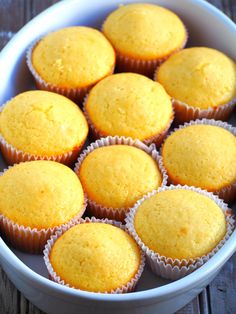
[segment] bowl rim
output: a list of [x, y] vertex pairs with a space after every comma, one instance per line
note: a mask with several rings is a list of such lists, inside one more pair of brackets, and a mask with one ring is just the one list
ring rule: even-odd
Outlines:
[[[160, 287], [154, 288], [147, 290], [135, 292], [127, 294], [101, 294], [77, 290], [60, 285], [40, 275], [24, 264], [10, 249], [0, 236], [0, 265], [4, 267], [4, 263], [9, 265], [17, 274], [22, 280], [39, 289], [43, 289], [47, 294], [54, 295], [61, 298], [66, 298], [71, 297], [69, 301], [75, 304], [77, 299], [84, 299], [90, 301], [123, 302], [138, 301], [147, 301], [148, 303], [155, 298], [163, 298], [164, 299], [173, 295], [176, 296], [197, 286], [204, 282], [204, 278], [213, 274], [222, 267], [224, 263], [236, 250], [236, 229], [224, 245], [209, 261], [194, 272], [183, 278]], [[66, 9], [66, 6], [70, 3], [77, 2], [77, 0], [64, 0], [53, 5], [38, 15], [25, 25], [9, 42], [2, 50], [0, 54], [0, 64], [2, 59], [4, 59], [14, 44], [21, 36], [25, 32], [36, 22], [53, 11]], [[209, 3], [203, 0], [188, 0], [189, 3], [202, 8], [218, 18], [225, 25], [236, 35], [236, 26], [233, 21], [218, 9]]]

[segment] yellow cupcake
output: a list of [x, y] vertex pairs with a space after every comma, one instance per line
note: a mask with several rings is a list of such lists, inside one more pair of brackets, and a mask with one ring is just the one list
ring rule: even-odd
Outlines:
[[[107, 211], [103, 211], [101, 207], [95, 213], [95, 217], [106, 217], [118, 220], [122, 220], [125, 213], [142, 195], [157, 188], [162, 185], [163, 180], [163, 176], [156, 161], [149, 154], [142, 150], [133, 146], [125, 145], [110, 145], [97, 148], [90, 152], [82, 161], [79, 167], [76, 171], [80, 179], [85, 192], [87, 194], [92, 210], [94, 203], [111, 210], [112, 214]], [[110, 216], [111, 214], [115, 216]]]
[[224, 237], [226, 233], [226, 221], [225, 216], [221, 208], [211, 199], [194, 191], [181, 189], [176, 189], [172, 190], [168, 190], [157, 193], [142, 202], [135, 213], [134, 222], [134, 228], [143, 243], [150, 249], [161, 256], [174, 259], [194, 259], [208, 254], [215, 248]]
[[0, 179], [0, 228], [2, 235], [13, 246], [20, 250], [30, 253], [41, 253], [47, 241], [60, 225], [79, 219], [82, 216], [85, 209], [85, 198], [81, 184], [76, 175], [71, 169], [59, 163], [51, 161], [41, 161], [36, 161], [26, 162], [15, 165], [4, 172]]
[[120, 228], [108, 224], [96, 222], [79, 224], [66, 231], [62, 236], [58, 238], [54, 244], [50, 253], [49, 259], [54, 271], [64, 282], [72, 287], [83, 290], [94, 292], [112, 292], [127, 285], [135, 276], [138, 272], [141, 262], [141, 254], [138, 246], [132, 237]]
[[[187, 37], [186, 29], [178, 16], [171, 11], [162, 7], [152, 4], [139, 3], [137, 4], [122, 5], [108, 16], [103, 25], [103, 32], [110, 41], [118, 54], [118, 63], [120, 62], [119, 55], [125, 57], [125, 60], [123, 60], [122, 69], [126, 67], [133, 73], [132, 69], [142, 71], [137, 71], [139, 74], [146, 70], [150, 75], [150, 70], [155, 70], [149, 68], [152, 61], [154, 66], [165, 59], [170, 55], [180, 49], [185, 45]], [[135, 62], [137, 60], [147, 61], [143, 68]]]
[[[68, 159], [62, 160], [66, 163], [70, 163], [77, 157], [78, 153], [87, 137], [88, 127], [86, 120], [83, 114], [76, 104], [64, 97], [54, 93], [43, 91], [29, 91], [18, 95], [7, 103], [0, 115], [0, 131], [1, 135], [6, 142], [11, 145], [17, 150], [26, 153], [39, 156], [40, 158], [57, 156], [65, 154], [69, 154]], [[19, 156], [19, 158], [15, 160], [13, 155], [13, 160], [9, 160], [9, 163], [19, 162], [24, 156]], [[6, 159], [11, 159], [10, 152], [6, 152], [2, 149]]]
[[236, 180], [236, 136], [222, 127], [214, 125], [195, 124], [179, 129], [170, 135], [164, 143], [162, 151], [163, 162], [168, 174], [170, 182], [175, 184], [179, 184], [199, 187], [213, 192], [217, 192], [226, 187], [235, 184]]
[[[72, 94], [66, 92], [69, 90], [87, 88], [99, 81], [99, 80], [113, 72], [115, 61], [115, 54], [111, 45], [101, 32], [92, 28], [79, 26], [75, 27], [68, 27], [48, 34], [39, 41], [33, 49], [30, 62], [37, 75], [45, 82], [49, 84], [44, 86], [47, 89], [50, 85], [58, 87], [58, 91], [61, 93], [74, 98], [75, 94], [75, 90]], [[42, 82], [36, 78], [40, 86]]]
[[133, 73], [123, 73], [110, 76], [104, 79], [91, 89], [85, 105], [85, 110], [92, 126], [99, 137], [111, 135], [116, 135], [130, 137], [149, 143], [153, 141], [160, 144], [170, 125], [173, 115], [172, 105], [169, 97], [162, 86], [141, 75]]
[[[192, 47], [179, 52], [172, 56], [164, 63], [159, 67], [157, 74], [157, 81], [163, 85], [167, 92], [174, 100], [182, 102], [189, 106], [203, 110], [210, 108], [215, 110], [222, 106], [227, 104], [236, 98], [236, 65], [234, 61], [221, 52], [207, 47]], [[199, 115], [189, 116], [188, 119], [181, 119], [183, 112], [178, 110], [176, 110], [177, 120], [180, 116], [181, 122], [200, 117]], [[177, 108], [178, 109], [178, 104], [176, 104]], [[222, 118], [220, 116], [216, 118]]]
[[51, 161], [33, 161], [18, 164], [10, 168], [0, 176], [0, 213], [15, 223], [27, 227], [41, 229], [51, 228], [66, 223], [80, 213], [83, 208], [84, 198], [83, 190], [80, 181], [74, 172], [69, 168], [59, 163]]

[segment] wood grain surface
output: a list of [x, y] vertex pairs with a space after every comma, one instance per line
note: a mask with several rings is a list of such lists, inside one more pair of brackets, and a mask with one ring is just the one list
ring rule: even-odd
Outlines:
[[[181, 314], [236, 314], [236, 253], [225, 265], [219, 274], [211, 284], [195, 299], [181, 310], [176, 313]], [[57, 2], [56, 0], [0, 0], [0, 50], [17, 31], [26, 23], [36, 15], [51, 5]], [[44, 314], [27, 300], [24, 297], [13, 285], [8, 279], [6, 275], [0, 267], [0, 314]], [[210, 2], [228, 15], [232, 20], [236, 21], [236, 0], [210, 0]]]

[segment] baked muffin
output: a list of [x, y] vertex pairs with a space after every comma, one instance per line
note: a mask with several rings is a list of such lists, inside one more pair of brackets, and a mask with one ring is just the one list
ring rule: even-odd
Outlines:
[[84, 111], [91, 128], [92, 132], [96, 138], [104, 137], [109, 135], [114, 136], [116, 135], [130, 137], [140, 140], [147, 144], [153, 143], [160, 145], [168, 130], [173, 119], [173, 111], [170, 98], [167, 94], [162, 86], [144, 76], [133, 73], [122, 73], [109, 76], [101, 81], [92, 88], [84, 104]]
[[103, 25], [102, 30], [105, 35], [110, 41], [114, 47], [117, 55], [117, 66], [119, 71], [124, 72], [135, 72], [152, 77], [156, 66], [161, 63], [171, 55], [185, 46], [187, 39], [187, 33], [184, 24], [176, 14], [165, 8], [153, 4], [141, 3], [135, 3], [121, 6], [107, 17]]
[[84, 96], [94, 84], [106, 76], [112, 73], [115, 63], [115, 52], [111, 45], [101, 32], [92, 28], [79, 26], [75, 26], [61, 29], [50, 33], [37, 42], [34, 46], [30, 48], [27, 54], [27, 62], [30, 70], [35, 78], [36, 84], [39, 89], [47, 90], [59, 93], [79, 103], [82, 101]]
[[92, 292], [109, 293], [123, 293], [133, 290], [142, 272], [144, 264], [144, 258], [137, 244], [134, 240], [124, 229], [124, 227], [111, 221], [103, 221], [86, 219], [68, 230], [57, 234], [50, 240], [45, 248], [44, 257], [50, 276], [53, 280], [61, 284], [78, 289]]
[[233, 224], [233, 220], [227, 212], [227, 206], [219, 198], [208, 192], [188, 187], [176, 186], [170, 186], [151, 193], [136, 204], [134, 208], [129, 212], [126, 220], [128, 229], [133, 235], [140, 246], [145, 253], [153, 271], [158, 275], [172, 279], [177, 279], [188, 274], [200, 266], [205, 262], [222, 246], [228, 235], [232, 232]]
[[54, 93], [43, 91], [29, 91], [18, 95], [5, 104], [3, 109], [0, 114], [0, 144], [3, 155], [9, 165], [23, 161], [38, 159], [49, 159], [68, 164], [72, 164], [75, 160], [85, 141], [88, 133], [88, 127], [87, 122], [83, 114], [76, 104], [65, 97]]
[[236, 65], [234, 61], [221, 52], [217, 50], [205, 47], [194, 47], [183, 50], [172, 56], [158, 68], [156, 75], [156, 80], [163, 85], [168, 94], [173, 98], [173, 103], [175, 111], [175, 117], [176, 123], [181, 123], [199, 118], [211, 118], [223, 120], [228, 119], [236, 103]]
[[81, 184], [78, 178], [72, 170], [66, 166], [56, 162], [50, 161], [43, 161], [33, 161], [17, 164], [5, 171], [0, 177], [0, 229], [2, 234], [10, 244], [19, 249], [27, 252], [38, 253], [42, 252], [44, 245], [50, 237], [60, 226], [77, 220], [82, 216], [85, 209], [85, 198]]
[[148, 192], [166, 184], [167, 178], [162, 166], [162, 162], [157, 151], [152, 147], [148, 147], [137, 140], [134, 141], [130, 139], [115, 137], [108, 137], [97, 141], [89, 146], [79, 158], [75, 168], [75, 171], [79, 177], [84, 190], [88, 198], [89, 206], [92, 215], [98, 218], [108, 218], [123, 221], [125, 215], [138, 199]]
[[199, 187], [215, 193], [228, 202], [234, 200], [236, 196], [236, 130], [228, 124], [205, 119], [203, 120], [198, 120], [194, 123], [186, 124], [173, 132], [166, 140], [163, 145], [162, 150], [163, 162], [169, 177], [169, 182], [176, 184], [186, 185]]

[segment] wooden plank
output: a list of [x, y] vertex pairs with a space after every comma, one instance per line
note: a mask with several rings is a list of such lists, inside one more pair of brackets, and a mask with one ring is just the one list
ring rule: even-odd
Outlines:
[[222, 0], [208, 0], [208, 2], [209, 2], [215, 6], [222, 11], [223, 11], [223, 9]]
[[208, 297], [207, 293], [207, 289], [205, 288], [201, 294], [200, 293], [199, 297], [200, 313], [203, 314], [207, 314], [211, 313], [208, 311], [210, 310], [209, 307]]
[[209, 302], [211, 310], [215, 314], [220, 314], [224, 313], [231, 314], [236, 314], [236, 253], [225, 265], [219, 274], [213, 282], [209, 286], [209, 296], [210, 302]]
[[25, 299], [25, 298], [20, 292], [19, 295], [20, 293], [19, 309], [19, 314], [28, 314], [29, 312], [29, 301]]
[[17, 290], [7, 277], [6, 275], [0, 267], [0, 314], [18, 314], [19, 302], [19, 293]]
[[223, 10], [232, 20], [236, 22], [236, 1], [234, 0], [222, 0], [222, 6]]
[[42, 1], [34, 0], [32, 1], [31, 14], [31, 18], [32, 18], [50, 6], [60, 1], [56, 0], [44, 0]]
[[201, 313], [200, 310], [199, 297], [196, 297], [193, 301], [188, 304], [180, 310], [175, 313], [177, 314], [199, 314]]
[[0, 34], [0, 51], [4, 46], [14, 34], [16, 32], [24, 25], [24, 0], [18, 0], [16, 5], [16, 1], [12, 0], [1, 0], [0, 3], [1, 8], [0, 11], [0, 19], [1, 23]]

